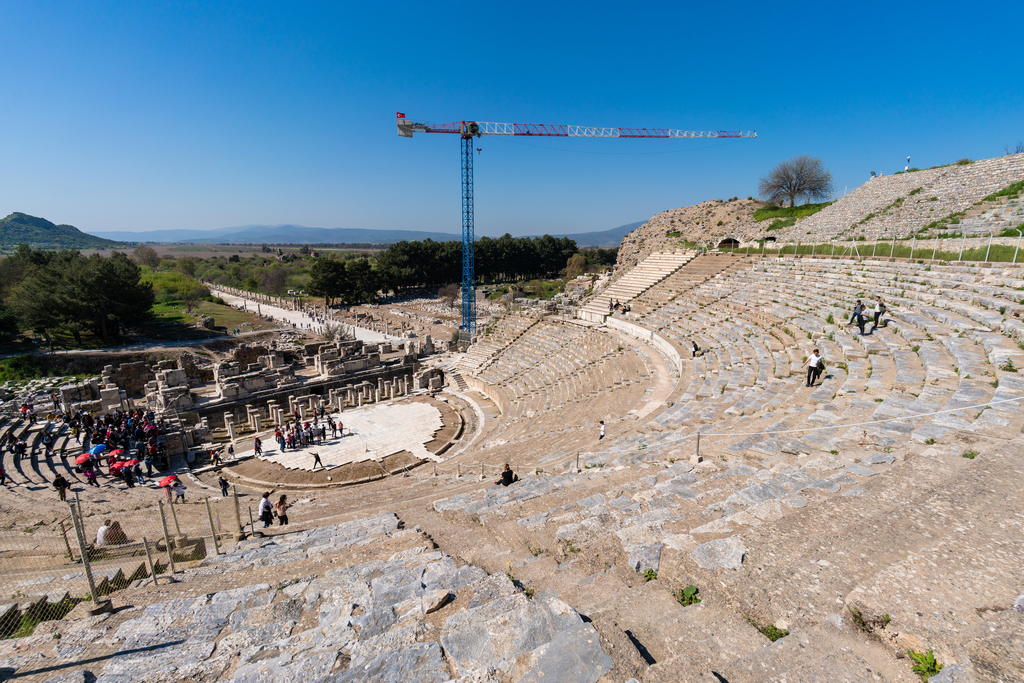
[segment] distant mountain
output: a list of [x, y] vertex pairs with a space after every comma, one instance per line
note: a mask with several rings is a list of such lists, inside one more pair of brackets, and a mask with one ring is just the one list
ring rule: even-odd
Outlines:
[[402, 230], [382, 230], [347, 228], [314, 228], [288, 224], [284, 225], [254, 225], [205, 231], [191, 230], [162, 230], [147, 232], [104, 232], [99, 234], [105, 237], [126, 241], [218, 243], [317, 244], [359, 243], [388, 244], [406, 240], [432, 239], [436, 241], [461, 240], [461, 234]]
[[120, 246], [118, 242], [87, 234], [70, 225], [56, 225], [45, 219], [15, 212], [0, 220], [0, 247], [11, 248], [21, 244], [42, 248], [69, 249], [106, 249]]
[[588, 247], [607, 248], [618, 247], [625, 236], [636, 228], [644, 224], [643, 221], [617, 227], [607, 231], [552, 235], [555, 237], [567, 237], [573, 239], [580, 248]]
[[[107, 231], [96, 233], [102, 237], [127, 242], [166, 242], [285, 244], [357, 244], [362, 243], [389, 244], [405, 240], [421, 240], [448, 241], [461, 239], [461, 234], [404, 230], [383, 230], [348, 228], [314, 228], [288, 224], [284, 225], [253, 225], [207, 231], [180, 229], [143, 232]], [[579, 247], [615, 247], [619, 245], [623, 237], [643, 222], [621, 226], [607, 231], [554, 235], [574, 239]]]

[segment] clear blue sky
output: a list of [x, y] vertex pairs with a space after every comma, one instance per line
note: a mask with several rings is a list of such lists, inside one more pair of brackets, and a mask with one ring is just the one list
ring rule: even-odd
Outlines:
[[18, 210], [89, 230], [211, 229], [250, 224], [298, 223], [309, 226], [460, 231], [459, 140], [453, 135], [396, 136], [395, 111], [433, 122], [458, 120], [704, 129], [758, 129], [756, 141], [483, 138], [475, 172], [477, 234], [601, 231], [704, 199], [756, 195], [757, 179], [779, 161], [804, 152], [821, 157], [834, 174], [839, 194], [864, 182], [871, 171], [901, 170], [908, 154], [917, 167], [998, 155], [1024, 137], [1024, 82], [1018, 32], [1024, 21], [1024, 3], [619, 3], [289, 3], [0, 2], [0, 216]]

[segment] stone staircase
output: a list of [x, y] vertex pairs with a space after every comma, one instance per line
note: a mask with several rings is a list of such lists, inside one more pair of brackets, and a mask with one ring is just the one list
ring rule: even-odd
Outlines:
[[611, 310], [610, 304], [615, 302], [626, 304], [688, 263], [698, 254], [694, 251], [654, 252], [636, 266], [606, 288], [593, 296], [578, 312], [579, 318], [595, 322], [602, 322]]

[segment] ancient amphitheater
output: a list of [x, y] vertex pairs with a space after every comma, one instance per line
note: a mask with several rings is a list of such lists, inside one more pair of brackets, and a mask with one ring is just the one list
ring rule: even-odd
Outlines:
[[[610, 682], [915, 681], [929, 675], [937, 681], [1024, 681], [1024, 447], [1024, 379], [1024, 264], [837, 256], [777, 256], [682, 249], [648, 237], [664, 231], [660, 222], [628, 237], [617, 277], [571, 316], [525, 310], [499, 317], [464, 355], [423, 345], [312, 345], [297, 359], [269, 347], [240, 365], [183, 371], [201, 417], [175, 415], [186, 453], [233, 439], [238, 455], [252, 453], [252, 438], [290, 411], [319, 411], [393, 435], [409, 433], [375, 414], [419, 402], [442, 420], [387, 458], [363, 457], [357, 484], [338, 487], [355, 461], [287, 479], [285, 467], [249, 458], [220, 465], [180, 457], [171, 463], [189, 490], [189, 502], [169, 506], [161, 526], [157, 486], [88, 488], [73, 464], [76, 443], [58, 424], [9, 417], [0, 430], [29, 440], [28, 456], [4, 455], [5, 565], [0, 681], [549, 681]], [[940, 196], [941, 212], [965, 211], [989, 194], [1024, 178], [1024, 156], [948, 168], [876, 179], [795, 227], [827, 238], [867, 226], [876, 237], [918, 232], [930, 217], [908, 199], [885, 216], [866, 218], [898, 197]], [[97, 611], [83, 596], [83, 564], [67, 512], [48, 484], [59, 471], [80, 496], [86, 536], [111, 515], [152, 543], [96, 559], [91, 574], [114, 611]], [[263, 490], [289, 494], [291, 525], [263, 530], [250, 517]], [[889, 310], [867, 335], [848, 323], [853, 301], [883, 298]], [[181, 395], [181, 378], [169, 364], [146, 391], [155, 401]], [[804, 365], [813, 348], [821, 349], [828, 368], [816, 386], [806, 386]], [[1015, 215], [1015, 196], [975, 213], [985, 219]], [[225, 423], [222, 393], [251, 389]], [[26, 635], [14, 631], [20, 622], [64, 605]], [[71, 457], [47, 456], [39, 441], [49, 432]], [[520, 478], [507, 488], [493, 484], [507, 462]], [[223, 474], [239, 496], [222, 498], [216, 480]], [[327, 437], [317, 448], [327, 453], [350, 437]], [[632, 309], [608, 315], [614, 300]], [[352, 384], [348, 371], [373, 375]], [[67, 552], [48, 552], [50, 537]], [[259, 394], [276, 381], [281, 392]]]

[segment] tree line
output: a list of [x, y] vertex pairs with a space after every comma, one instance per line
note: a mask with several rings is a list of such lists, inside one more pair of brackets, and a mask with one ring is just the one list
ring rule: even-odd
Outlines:
[[[307, 290], [319, 296], [323, 296], [329, 305], [336, 300], [357, 303], [373, 299], [378, 291], [398, 293], [407, 289], [440, 287], [462, 281], [462, 243], [454, 241], [440, 242], [428, 239], [420, 241], [402, 241], [391, 245], [376, 256], [372, 268], [367, 270], [358, 259], [345, 262], [327, 258], [316, 259], [311, 267]], [[506, 234], [499, 238], [482, 237], [474, 243], [475, 276], [479, 281], [513, 281], [558, 276], [578, 250], [574, 240], [549, 236], [516, 238]]]
[[51, 346], [58, 335], [69, 335], [81, 346], [83, 333], [91, 332], [105, 344], [117, 339], [127, 327], [147, 319], [154, 300], [153, 287], [142, 281], [142, 269], [123, 253], [115, 252], [108, 258], [97, 254], [87, 257], [75, 250], [51, 251], [30, 248], [22, 243], [12, 255], [0, 261], [0, 339], [7, 341], [16, 336], [21, 328], [30, 328]]

